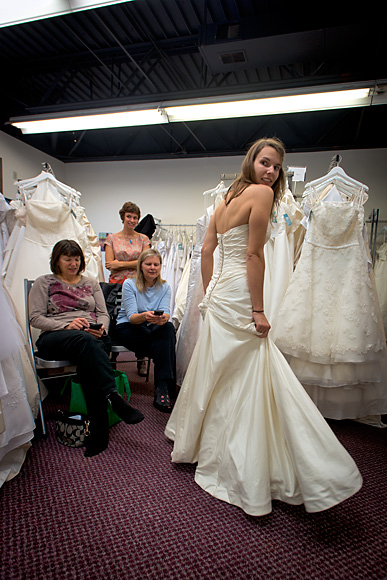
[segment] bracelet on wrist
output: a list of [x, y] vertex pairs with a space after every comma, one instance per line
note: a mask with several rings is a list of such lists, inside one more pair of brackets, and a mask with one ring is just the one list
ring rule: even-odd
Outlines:
[[264, 313], [264, 310], [253, 310], [253, 312], [258, 313]]

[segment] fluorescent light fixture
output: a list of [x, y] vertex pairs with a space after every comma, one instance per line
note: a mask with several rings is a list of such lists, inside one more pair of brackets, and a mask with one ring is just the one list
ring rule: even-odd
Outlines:
[[341, 108], [355, 106], [364, 106], [369, 96], [369, 88], [299, 95], [294, 95], [228, 102], [191, 105], [186, 106], [164, 107], [170, 122], [187, 121], [211, 119], [268, 115]]
[[23, 134], [46, 133], [50, 133], [70, 131], [80, 131], [94, 129], [113, 128], [131, 126], [140, 126], [164, 123], [168, 123], [168, 119], [164, 111], [155, 108], [153, 109], [132, 111], [121, 111], [105, 113], [85, 114], [85, 115], [72, 113], [66, 116], [43, 118], [38, 119], [31, 117], [13, 121], [11, 120], [11, 124], [21, 130]]
[[[87, 112], [81, 111], [50, 115], [25, 117], [10, 119], [10, 123], [21, 130], [24, 134], [57, 132], [133, 126], [190, 121], [280, 114], [364, 106], [378, 103], [371, 94], [372, 90], [368, 87], [362, 88], [314, 93], [296, 94], [289, 94], [285, 96], [254, 98], [237, 99], [237, 97], [228, 97], [222, 102], [199, 100], [194, 104], [176, 104], [148, 105], [147, 109], [141, 110], [139, 106], [125, 109], [117, 108], [95, 109]], [[381, 104], [385, 104], [385, 98], [382, 99]]]
[[121, 3], [129, 0], [18, 0], [15, 2], [7, 2], [4, 0], [0, 3], [0, 27], [4, 27], [57, 16], [75, 12], [107, 6], [114, 4]]

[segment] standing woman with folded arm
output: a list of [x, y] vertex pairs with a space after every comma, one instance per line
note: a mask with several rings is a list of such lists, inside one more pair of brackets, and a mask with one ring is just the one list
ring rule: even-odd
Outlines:
[[[119, 212], [120, 217], [123, 224], [123, 229], [116, 233], [109, 234], [105, 242], [105, 266], [110, 272], [109, 283], [118, 283], [122, 284], [127, 279], [134, 278], [136, 275], [138, 258], [143, 250], [151, 247], [149, 238], [145, 235], [135, 231], [141, 216], [140, 208], [134, 202], [129, 201], [124, 203]], [[138, 359], [137, 365], [140, 376], [146, 376], [146, 365], [144, 359]]]

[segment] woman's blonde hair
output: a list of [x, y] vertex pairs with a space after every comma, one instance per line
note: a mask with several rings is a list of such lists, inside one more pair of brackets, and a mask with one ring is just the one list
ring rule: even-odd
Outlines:
[[[148, 248], [141, 253], [138, 259], [137, 264], [136, 286], [140, 292], [144, 291], [146, 286], [145, 281], [144, 275], [142, 269], [142, 265], [145, 260], [150, 256], [157, 257], [160, 262], [160, 267], [162, 264], [162, 258], [160, 254], [157, 250], [152, 248]], [[164, 284], [166, 281], [161, 278], [161, 270], [154, 284], [159, 285]]]
[[[231, 200], [241, 195], [246, 188], [250, 185], [256, 183], [254, 167], [254, 163], [258, 155], [264, 147], [272, 147], [280, 156], [282, 165], [285, 154], [285, 148], [283, 142], [279, 139], [275, 137], [269, 138], [262, 138], [256, 141], [249, 149], [242, 164], [240, 175], [232, 184], [225, 195], [225, 202], [227, 206]], [[274, 195], [272, 210], [280, 201], [284, 193], [286, 186], [286, 175], [281, 164], [278, 178], [272, 187]]]

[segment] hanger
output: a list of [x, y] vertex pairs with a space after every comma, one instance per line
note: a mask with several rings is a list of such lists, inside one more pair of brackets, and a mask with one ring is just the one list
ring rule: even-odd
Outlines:
[[364, 204], [368, 198], [367, 192], [369, 188], [364, 184], [348, 176], [345, 172], [339, 165], [342, 159], [340, 155], [333, 156], [328, 173], [324, 176], [306, 184], [303, 198], [309, 198], [309, 205], [313, 206], [316, 202], [325, 198], [334, 185], [344, 201], [353, 201], [360, 206]]
[[387, 226], [384, 226], [377, 235], [376, 237], [378, 237], [382, 234], [384, 234], [384, 242], [385, 240], [385, 239], [387, 231]]
[[224, 193], [228, 190], [228, 187], [225, 187], [224, 181], [222, 179], [215, 188], [203, 192], [203, 196], [207, 195], [211, 195], [213, 197], [219, 194]]
[[73, 188], [59, 181], [53, 174], [49, 164], [43, 163], [44, 169], [38, 176], [15, 182], [18, 188], [18, 192], [24, 203], [33, 195], [39, 183], [44, 181], [48, 181], [52, 183], [62, 201], [68, 205], [71, 209], [75, 206], [80, 206], [80, 201], [81, 193], [77, 191]]

